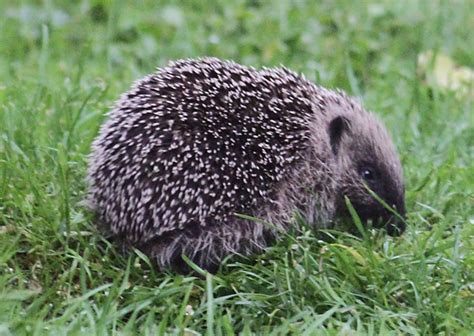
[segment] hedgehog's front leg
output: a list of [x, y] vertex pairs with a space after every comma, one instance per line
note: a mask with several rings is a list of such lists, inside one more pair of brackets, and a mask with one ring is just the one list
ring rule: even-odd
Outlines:
[[183, 260], [182, 255], [184, 255], [201, 268], [206, 270], [212, 273], [216, 272], [222, 260], [226, 257], [233, 254], [242, 255], [246, 255], [263, 250], [272, 236], [269, 229], [265, 228], [263, 224], [253, 221], [238, 219], [232, 219], [224, 224], [218, 223], [205, 227], [188, 227], [183, 230], [175, 231], [158, 237], [140, 245], [139, 249], [143, 251], [157, 265], [159, 269], [170, 268], [181, 273], [189, 273], [191, 270], [187, 263]]

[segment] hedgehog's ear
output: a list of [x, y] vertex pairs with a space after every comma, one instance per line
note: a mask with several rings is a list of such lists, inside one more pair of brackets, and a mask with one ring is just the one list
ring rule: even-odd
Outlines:
[[349, 121], [346, 117], [342, 116], [336, 116], [329, 124], [328, 131], [330, 140], [331, 148], [334, 154], [337, 155], [340, 145], [342, 137], [345, 133], [349, 131]]

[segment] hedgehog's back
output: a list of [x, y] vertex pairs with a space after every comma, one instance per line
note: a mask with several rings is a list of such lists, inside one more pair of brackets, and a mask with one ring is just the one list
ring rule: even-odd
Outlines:
[[93, 152], [90, 159], [89, 179], [91, 186], [91, 197], [95, 203], [102, 221], [115, 233], [132, 242], [141, 242], [181, 230], [192, 231], [226, 222], [237, 212], [251, 214], [254, 208], [262, 207], [271, 200], [275, 185], [298, 159], [307, 142], [307, 124], [311, 114], [311, 103], [307, 93], [313, 89], [307, 81], [286, 70], [271, 70], [259, 71], [232, 63], [209, 59], [179, 61], [138, 82], [120, 101], [110, 114], [93, 145]]

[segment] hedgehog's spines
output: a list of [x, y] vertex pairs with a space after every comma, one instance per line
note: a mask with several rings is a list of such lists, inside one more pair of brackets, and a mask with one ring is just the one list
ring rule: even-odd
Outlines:
[[[185, 253], [201, 264], [217, 261], [229, 253], [245, 253], [261, 250], [265, 244], [264, 235], [273, 236], [273, 231], [260, 223], [236, 218], [234, 213], [243, 213], [269, 221], [280, 229], [287, 229], [295, 208], [303, 211], [313, 225], [324, 226], [333, 218], [336, 207], [342, 166], [350, 168], [350, 152], [343, 158], [335, 158], [330, 149], [327, 126], [333, 117], [344, 114], [353, 119], [355, 124], [379, 123], [341, 91], [331, 91], [315, 85], [300, 75], [286, 68], [256, 70], [233, 62], [206, 57], [175, 61], [134, 83], [131, 89], [123, 95], [110, 112], [93, 145], [89, 170], [90, 193], [103, 223], [115, 234], [131, 245], [141, 247], [161, 266], [169, 265], [176, 256]], [[371, 132], [386, 142], [386, 138], [377, 127], [356, 127], [362, 137]]]

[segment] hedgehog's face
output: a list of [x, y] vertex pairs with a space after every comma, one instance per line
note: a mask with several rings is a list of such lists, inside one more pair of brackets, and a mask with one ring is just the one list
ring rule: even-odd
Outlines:
[[403, 220], [405, 213], [403, 176], [400, 161], [390, 138], [381, 123], [371, 115], [365, 113], [352, 118], [340, 116], [332, 120], [329, 126], [329, 132], [332, 150], [340, 169], [340, 179], [338, 184], [339, 190], [337, 204], [337, 213], [345, 217], [349, 214], [344, 197], [348, 198], [361, 219], [365, 222], [371, 221], [375, 227], [385, 227], [390, 235], [399, 235], [406, 229]]

